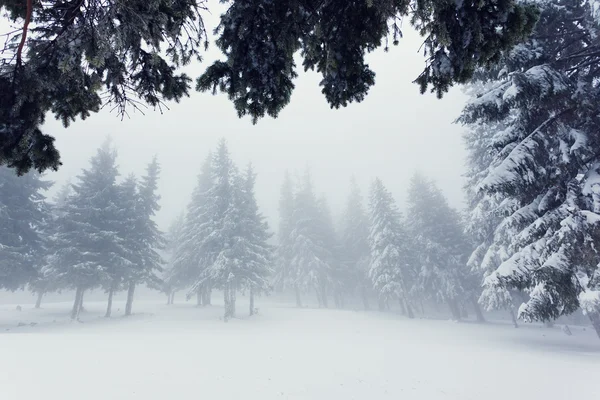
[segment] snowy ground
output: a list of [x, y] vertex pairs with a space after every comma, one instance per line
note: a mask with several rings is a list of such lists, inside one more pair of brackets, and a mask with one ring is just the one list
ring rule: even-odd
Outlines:
[[[531, 326], [516, 329], [504, 324], [478, 324], [428, 320], [410, 320], [391, 314], [293, 308], [281, 305], [259, 303], [260, 315], [233, 320], [226, 324], [219, 320], [222, 309], [218, 306], [202, 309], [186, 304], [167, 306], [160, 302], [144, 301], [134, 305], [137, 314], [129, 318], [102, 319], [104, 302], [86, 302], [82, 323], [68, 323], [69, 302], [47, 304], [39, 311], [26, 304], [19, 313], [12, 304], [0, 307], [0, 400], [31, 400], [208, 399], [297, 399], [334, 400], [365, 399], [423, 400], [442, 399], [471, 400], [541, 399], [594, 399], [598, 396], [597, 382], [600, 376], [600, 341], [590, 329], [572, 328], [573, 336], [567, 336], [557, 327], [553, 329]], [[247, 306], [241, 301], [237, 310], [245, 314]], [[124, 306], [117, 302], [114, 312], [119, 315]]]

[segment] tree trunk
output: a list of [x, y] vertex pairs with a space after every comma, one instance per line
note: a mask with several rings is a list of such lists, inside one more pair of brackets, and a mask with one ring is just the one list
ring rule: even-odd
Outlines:
[[595, 330], [599, 338], [600, 338], [600, 312], [588, 312], [587, 315], [591, 322], [593, 327]]
[[550, 320], [546, 321], [545, 320], [544, 324], [546, 328], [553, 328], [554, 326], [554, 321]]
[[467, 319], [469, 316], [468, 311], [465, 305], [461, 303], [461, 304], [458, 305], [460, 312], [461, 318], [463, 318]]
[[208, 286], [206, 286], [204, 292], [204, 305], [206, 306], [210, 306], [211, 304], [211, 300], [212, 288]]
[[236, 314], [236, 288], [234, 284], [231, 284], [231, 286], [229, 290], [230, 300], [230, 318], [234, 318]]
[[317, 299], [319, 309], [320, 308], [322, 308], [322, 303], [321, 294], [320, 290], [318, 286], [315, 286], [315, 291]]
[[250, 288], [249, 297], [249, 314], [250, 316], [254, 315], [254, 293], [253, 288]]
[[130, 316], [132, 313], [132, 306], [134, 297], [135, 289], [136, 284], [134, 282], [130, 282], [128, 288], [126, 304], [125, 311], [125, 316]]
[[86, 310], [84, 308], [83, 306], [84, 292], [83, 288], [82, 290], [79, 301], [79, 313], [80, 313]]
[[381, 295], [380, 294], [378, 301], [378, 305], [379, 311], [385, 311], [386, 306], [386, 302], [384, 297]]
[[328, 300], [327, 287], [324, 283], [322, 286], [321, 284], [321, 298], [322, 304], [324, 308], [328, 308]]
[[407, 314], [407, 310], [406, 310], [403, 297], [399, 297], [399, 301], [400, 309], [402, 315], [406, 315]]
[[366, 285], [363, 284], [361, 288], [361, 295], [365, 311], [368, 311], [370, 307], [369, 308], [369, 303], [367, 294], [367, 290]]
[[455, 299], [449, 299], [448, 301], [448, 305], [452, 315], [453, 319], [457, 320], [455, 321], [460, 321], [461, 318], [459, 309]]
[[108, 298], [107, 307], [105, 317], [107, 318], [111, 317], [112, 307], [113, 299], [114, 289], [112, 286], [109, 291]]
[[203, 295], [204, 289], [201, 287], [200, 287], [197, 292], [197, 305], [195, 306], [199, 307], [203, 305]]
[[295, 289], [296, 305], [298, 308], [302, 308], [301, 296], [300, 291], [298, 285], [295, 285], [294, 288]]
[[479, 322], [485, 322], [485, 319], [482, 312], [478, 302], [473, 296], [470, 300], [472, 305], [473, 306], [476, 317], [476, 320]]
[[225, 284], [223, 292], [224, 296], [224, 320], [226, 323], [229, 319], [230, 317], [229, 310], [230, 312], [230, 307], [229, 284]]
[[173, 305], [174, 303], [174, 301], [175, 291], [173, 290], [170, 295], [170, 304]]
[[422, 299], [421, 298], [419, 302], [420, 306], [420, 312], [423, 317], [425, 314], [424, 304]]
[[514, 328], [518, 328], [519, 326], [513, 309], [511, 308], [510, 307], [509, 311]]
[[38, 309], [41, 307], [41, 304], [44, 293], [44, 291], [40, 290], [37, 294], [37, 300], [36, 298], [35, 308]]
[[408, 318], [413, 319], [414, 319], [414, 314], [412, 308], [410, 304], [406, 298], [404, 298], [405, 307], [406, 309]]
[[81, 309], [83, 293], [83, 289], [79, 286], [76, 290], [75, 298], [73, 306], [71, 313], [71, 319], [76, 321], [79, 317], [80, 309]]

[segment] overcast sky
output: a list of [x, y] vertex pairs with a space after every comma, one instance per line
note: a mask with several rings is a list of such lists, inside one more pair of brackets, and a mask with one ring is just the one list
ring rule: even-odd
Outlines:
[[[275, 230], [280, 186], [285, 169], [303, 171], [308, 165], [311, 169], [318, 193], [326, 193], [334, 213], [338, 214], [344, 204], [351, 175], [355, 176], [365, 191], [374, 177], [380, 177], [393, 194], [402, 209], [406, 196], [405, 192], [409, 178], [417, 170], [435, 179], [454, 207], [463, 207], [462, 178], [465, 160], [460, 126], [452, 124], [464, 102], [463, 96], [457, 88], [440, 100], [431, 94], [420, 96], [418, 86], [412, 83], [424, 66], [424, 57], [417, 52], [422, 40], [408, 28], [399, 45], [387, 53], [379, 51], [369, 56], [368, 61], [376, 73], [376, 84], [364, 102], [338, 110], [331, 110], [320, 92], [319, 75], [315, 73], [301, 73], [290, 103], [276, 119], [267, 118], [252, 126], [250, 118], [238, 119], [232, 104], [221, 94], [216, 96], [194, 92], [179, 104], [171, 103], [165, 113], [149, 110], [146, 115], [132, 114], [130, 119], [122, 121], [114, 114], [104, 111], [65, 129], [50, 116], [44, 130], [54, 136], [64, 165], [58, 172], [47, 175], [59, 183], [78, 175], [107, 135], [111, 135], [119, 153], [119, 163], [122, 176], [132, 173], [140, 175], [154, 154], [158, 155], [162, 168], [160, 187], [162, 209], [156, 219], [165, 230], [173, 218], [185, 209], [205, 155], [223, 137], [227, 139], [234, 160], [242, 167], [251, 160], [258, 174], [256, 191], [259, 204]], [[189, 68], [190, 75], [196, 78], [219, 52], [212, 44], [203, 63]], [[212, 31], [216, 19], [209, 16], [206, 21]]]

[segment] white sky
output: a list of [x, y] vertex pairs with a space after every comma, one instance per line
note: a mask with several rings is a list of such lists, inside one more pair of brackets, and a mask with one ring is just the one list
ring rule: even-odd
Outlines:
[[[343, 206], [348, 189], [350, 176], [354, 174], [365, 191], [374, 176], [380, 177], [403, 207], [408, 179], [417, 169], [436, 180], [454, 207], [462, 207], [462, 178], [465, 154], [462, 143], [460, 126], [452, 124], [464, 102], [463, 94], [456, 89], [439, 101], [433, 94], [420, 95], [418, 86], [412, 83], [424, 66], [424, 57], [417, 53], [421, 39], [407, 27], [404, 39], [388, 53], [378, 51], [367, 58], [376, 73], [376, 84], [364, 102], [338, 110], [331, 110], [320, 92], [319, 77], [316, 73], [300, 73], [291, 102], [276, 119], [266, 118], [253, 127], [249, 118], [238, 119], [233, 106], [224, 95], [201, 94], [194, 91], [179, 104], [169, 104], [170, 110], [161, 115], [158, 111], [147, 110], [146, 115], [132, 114], [131, 119], [122, 121], [116, 115], [105, 111], [73, 124], [67, 130], [49, 114], [44, 131], [54, 135], [64, 166], [57, 172], [48, 174], [49, 178], [60, 183], [79, 174], [106, 136], [110, 134], [119, 151], [119, 163], [122, 176], [132, 173], [140, 175], [154, 154], [158, 155], [162, 168], [160, 187], [162, 209], [157, 218], [159, 225], [166, 229], [172, 219], [186, 207], [201, 164], [207, 152], [224, 136], [228, 141], [233, 156], [240, 167], [252, 160], [257, 174], [257, 198], [263, 212], [276, 230], [279, 189], [285, 169], [301, 171], [310, 166], [318, 191], [327, 194], [333, 212], [337, 214]], [[212, 43], [204, 62], [188, 69], [194, 80], [219, 53]], [[211, 32], [218, 14], [212, 1], [213, 16], [208, 16], [206, 22]]]

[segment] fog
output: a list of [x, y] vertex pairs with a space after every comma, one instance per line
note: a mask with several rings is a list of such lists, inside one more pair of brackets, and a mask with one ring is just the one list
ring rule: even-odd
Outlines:
[[[318, 192], [326, 195], [334, 212], [340, 209], [348, 193], [350, 176], [354, 175], [364, 191], [375, 177], [381, 178], [402, 208], [409, 177], [417, 170], [435, 179], [454, 207], [463, 208], [462, 176], [464, 172], [464, 152], [460, 126], [452, 123], [464, 105], [464, 96], [456, 87], [440, 101], [432, 94], [420, 95], [418, 86], [412, 82], [424, 68], [424, 57], [418, 50], [421, 44], [419, 36], [407, 28], [403, 39], [386, 54], [382, 49], [368, 56], [368, 61], [376, 73], [376, 84], [364, 101], [338, 110], [331, 110], [320, 91], [318, 73], [300, 73], [291, 102], [276, 119], [264, 118], [253, 126], [249, 118], [239, 119], [227, 96], [198, 93], [193, 90], [180, 104], [168, 103], [169, 109], [162, 113], [149, 109], [142, 115], [131, 110], [130, 117], [123, 120], [107, 109], [65, 129], [49, 117], [44, 129], [55, 137], [63, 164], [58, 172], [48, 174], [49, 178], [59, 183], [76, 177], [109, 134], [119, 152], [118, 161], [122, 177], [132, 172], [140, 176], [153, 155], [158, 155], [162, 170], [160, 184], [161, 206], [157, 219], [163, 230], [186, 207], [203, 159], [222, 137], [227, 139], [233, 158], [240, 167], [252, 161], [258, 175], [256, 187], [258, 202], [273, 229], [276, 229], [279, 188], [285, 170], [302, 172], [307, 168], [311, 169]], [[186, 72], [195, 79], [219, 53], [213, 44], [209, 49], [202, 64], [194, 63]], [[215, 21], [210, 15], [206, 22], [212, 29]], [[62, 185], [58, 184], [51, 191], [50, 196]]]

